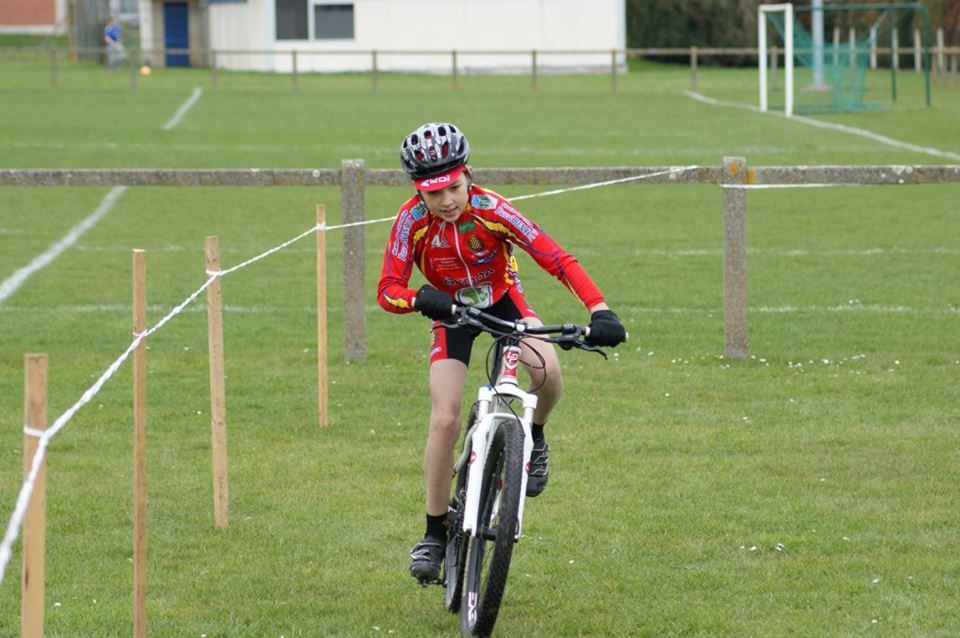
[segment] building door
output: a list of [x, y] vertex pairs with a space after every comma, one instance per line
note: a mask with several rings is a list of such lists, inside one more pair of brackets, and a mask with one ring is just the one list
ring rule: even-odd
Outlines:
[[[164, 2], [164, 45], [167, 50], [176, 49], [189, 49], [188, 5], [184, 2]], [[189, 55], [184, 52], [167, 52], [164, 63], [169, 67], [180, 66], [189, 66]]]

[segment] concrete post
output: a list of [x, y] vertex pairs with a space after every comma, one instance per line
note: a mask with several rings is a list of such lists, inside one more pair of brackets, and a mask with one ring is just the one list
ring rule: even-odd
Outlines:
[[[365, 227], [360, 225], [345, 228], [343, 232], [343, 252], [344, 351], [345, 361], [363, 361], [367, 358], [365, 308], [366, 303], [365, 284]], [[344, 225], [364, 221], [365, 162], [359, 158], [358, 160], [343, 160], [341, 166], [341, 187]]]
[[[748, 348], [747, 315], [747, 246], [746, 223], [746, 193], [744, 189], [725, 186], [723, 190], [724, 264], [724, 314], [725, 356], [734, 359], [746, 359]], [[742, 185], [746, 183], [747, 164], [744, 157], [724, 157], [723, 185]]]

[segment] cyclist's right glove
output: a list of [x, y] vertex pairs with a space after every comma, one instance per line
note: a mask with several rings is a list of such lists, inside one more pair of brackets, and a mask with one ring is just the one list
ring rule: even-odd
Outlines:
[[599, 310], [592, 313], [589, 327], [590, 331], [589, 335], [585, 340], [588, 345], [612, 347], [618, 345], [626, 340], [626, 332], [624, 327], [615, 313], [610, 310]]
[[440, 291], [429, 285], [425, 284], [419, 288], [415, 296], [414, 303], [414, 307], [424, 315], [434, 320], [439, 321], [450, 318], [453, 313], [453, 300], [451, 296], [444, 292]]

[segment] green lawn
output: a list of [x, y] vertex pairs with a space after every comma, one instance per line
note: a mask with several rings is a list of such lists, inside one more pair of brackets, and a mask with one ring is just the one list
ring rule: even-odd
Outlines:
[[[750, 357], [740, 362], [723, 359], [721, 189], [705, 185], [613, 186], [521, 202], [524, 210], [581, 260], [626, 323], [632, 339], [606, 361], [581, 352], [562, 353], [567, 391], [548, 429], [553, 452], [550, 489], [529, 505], [496, 632], [503, 636], [953, 636], [960, 632], [960, 537], [957, 533], [960, 432], [960, 257], [959, 185], [751, 191], [748, 195]], [[421, 449], [425, 438], [427, 325], [422, 317], [385, 314], [373, 298], [388, 227], [380, 223], [366, 228], [367, 361], [343, 363], [341, 243], [334, 232], [329, 240], [330, 429], [317, 428], [314, 255], [310, 238], [223, 279], [232, 521], [224, 533], [213, 529], [205, 303], [202, 297], [149, 340], [149, 630], [155, 636], [440, 636], [456, 634], [457, 619], [443, 611], [440, 588], [418, 589], [407, 574], [407, 552], [422, 531]], [[363, 158], [369, 167], [394, 167], [401, 137], [423, 121], [449, 118], [470, 134], [475, 167], [718, 165], [724, 156], [743, 155], [751, 165], [942, 164], [948, 160], [744, 109], [706, 105], [685, 95], [690, 79], [684, 68], [642, 64], [610, 91], [609, 76], [542, 77], [535, 93], [527, 77], [462, 76], [456, 93], [445, 77], [384, 75], [375, 94], [366, 75], [303, 76], [296, 92], [286, 76], [222, 73], [215, 88], [206, 69], [157, 70], [131, 90], [129, 74], [81, 64], [63, 66], [54, 89], [44, 60], [0, 64], [0, 167], [336, 168], [344, 158]], [[341, 219], [337, 188], [130, 188], [80, 240], [0, 304], [0, 519], [6, 525], [22, 480], [23, 354], [49, 354], [49, 421], [70, 407], [131, 341], [130, 250], [146, 248], [151, 325], [204, 282], [203, 237], [219, 235], [223, 267], [230, 267], [311, 227], [316, 202], [326, 202], [331, 223]], [[131, 373], [126, 365], [53, 441], [48, 452], [47, 636], [111, 636], [131, 633]], [[0, 193], [0, 283], [93, 213], [110, 188], [1, 188]], [[960, 90], [935, 86], [932, 110], [907, 100], [888, 111], [817, 118], [960, 154]], [[588, 319], [565, 289], [521, 255], [525, 289], [546, 322]], [[755, 104], [755, 71], [701, 68], [698, 92], [728, 102]], [[0, 591], [0, 637], [19, 633], [19, 543]], [[365, 194], [368, 218], [391, 215], [409, 189], [370, 187]], [[204, 94], [176, 128], [162, 129], [198, 85]], [[901, 94], [922, 96], [918, 78], [902, 73]], [[507, 196], [539, 192], [545, 187], [490, 185]], [[481, 382], [481, 365], [472, 366], [470, 386]]]

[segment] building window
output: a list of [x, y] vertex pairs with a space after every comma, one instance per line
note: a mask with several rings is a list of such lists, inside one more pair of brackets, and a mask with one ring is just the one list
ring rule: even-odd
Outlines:
[[354, 39], [354, 3], [336, 3], [312, 1], [314, 24], [313, 39], [318, 40], [345, 39]]
[[351, 40], [355, 38], [354, 22], [354, 2], [315, 0], [275, 0], [276, 26], [276, 40]]
[[308, 38], [308, 23], [307, 0], [275, 0], [276, 30], [276, 40], [295, 40]]

